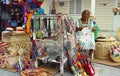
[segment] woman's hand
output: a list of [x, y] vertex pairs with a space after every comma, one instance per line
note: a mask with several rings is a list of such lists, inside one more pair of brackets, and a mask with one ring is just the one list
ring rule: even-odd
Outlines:
[[78, 28], [80, 29], [81, 32], [83, 30], [81, 29], [88, 27], [86, 26], [82, 26]]
[[83, 27], [84, 28], [88, 26], [79, 26], [81, 27], [76, 27], [76, 31], [82, 31]]
[[93, 26], [92, 31], [93, 32], [96, 30]]

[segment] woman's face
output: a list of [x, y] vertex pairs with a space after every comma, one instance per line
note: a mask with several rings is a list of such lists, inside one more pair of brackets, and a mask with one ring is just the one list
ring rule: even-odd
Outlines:
[[87, 19], [90, 17], [90, 12], [86, 10], [87, 11], [83, 11], [82, 16], [82, 18]]

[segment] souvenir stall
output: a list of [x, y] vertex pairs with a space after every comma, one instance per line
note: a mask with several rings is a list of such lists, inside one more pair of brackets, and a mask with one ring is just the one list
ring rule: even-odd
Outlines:
[[[34, 1], [28, 0], [24, 0], [26, 1], [19, 0], [18, 3], [14, 2], [11, 3], [14, 4], [14, 7], [19, 7], [15, 5], [17, 4], [21, 5], [21, 11], [23, 12], [18, 11], [18, 9], [11, 7], [10, 16], [10, 22], [8, 21], [9, 25], [5, 26], [8, 27], [2, 33], [2, 42], [0, 42], [0, 65], [1, 67], [13, 72], [19, 71], [21, 75], [22, 76], [31, 76], [35, 75], [46, 76], [51, 76], [55, 75], [55, 73], [51, 73], [51, 68], [49, 71], [45, 68], [41, 67], [42, 63], [43, 64], [47, 67], [48, 66], [50, 66], [56, 70], [58, 72], [59, 70], [61, 75], [65, 74], [64, 73], [64, 69], [67, 68], [68, 71], [73, 73], [76, 76], [86, 76], [88, 75], [93, 76], [95, 73], [94, 69], [91, 63], [88, 59], [88, 58], [87, 54], [84, 54], [80, 48], [78, 44], [76, 47], [76, 39], [75, 32], [76, 28], [73, 19], [67, 15], [63, 14], [55, 14], [56, 12], [55, 7], [54, 0], [50, 0], [51, 2], [51, 6], [50, 10], [51, 14], [45, 15], [44, 14], [44, 10], [41, 6], [44, 0], [32, 0]], [[23, 27], [18, 27], [18, 26], [22, 26]]]
[[[75, 25], [72, 18], [66, 15], [61, 14], [59, 15], [34, 15], [33, 39], [34, 40], [32, 54], [34, 55], [32, 55], [35, 61], [36, 68], [40, 67], [38, 66], [39, 62], [37, 61], [42, 61], [47, 67], [47, 64], [52, 63], [54, 63], [54, 67], [59, 68], [57, 69], [55, 70], [60, 70], [60, 72], [63, 76], [64, 72], [65, 64], [67, 61], [67, 69], [75, 75], [82, 75], [84, 76], [89, 75], [91, 76], [95, 74], [95, 71], [91, 63], [88, 59], [87, 55], [85, 54], [79, 49], [76, 49], [76, 44], [75, 33]], [[55, 64], [59, 64], [59, 67], [57, 66], [55, 66]], [[79, 46], [77, 47], [78, 48], [79, 48]]]
[[[19, 1], [21, 2], [17, 1], [12, 1], [11, 3], [11, 1], [7, 4], [3, 3], [4, 8], [7, 9], [8, 9], [8, 5], [10, 7], [11, 11], [7, 11], [7, 12], [4, 10], [2, 10], [2, 21], [5, 21], [5, 23], [2, 22], [2, 26], [6, 27], [5, 28], [3, 31], [1, 35], [2, 35], [2, 42], [0, 44], [1, 44], [0, 49], [1, 47], [0, 53], [1, 51], [0, 58], [0, 64], [3, 66], [0, 68], [3, 68], [9, 71], [16, 72], [16, 71], [20, 71], [26, 69], [30, 69], [32, 67], [31, 62], [30, 56], [32, 44], [30, 38], [30, 34], [23, 28], [26, 28], [21, 26], [26, 25], [25, 23], [30, 21], [29, 19], [26, 20], [24, 19], [26, 21], [24, 24], [23, 18], [23, 14], [25, 15], [28, 13], [24, 14], [25, 12], [23, 12], [26, 11], [27, 12], [28, 7], [27, 6], [27, 2]], [[10, 15], [9, 16], [6, 21], [6, 13]], [[21, 4], [25, 4], [24, 7], [24, 11], [22, 10], [23, 5]], [[3, 44], [7, 44], [10, 46], [8, 47], [7, 47]]]

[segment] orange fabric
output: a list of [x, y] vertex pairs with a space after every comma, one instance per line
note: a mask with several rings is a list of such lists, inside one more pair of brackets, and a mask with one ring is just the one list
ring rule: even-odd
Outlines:
[[26, 32], [29, 36], [31, 34], [30, 25], [31, 23], [32, 13], [28, 13], [27, 16], [26, 28]]

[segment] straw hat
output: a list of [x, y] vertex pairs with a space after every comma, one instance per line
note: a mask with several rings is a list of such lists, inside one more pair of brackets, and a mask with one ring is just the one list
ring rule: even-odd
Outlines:
[[23, 31], [25, 30], [21, 27], [17, 27], [16, 30], [17, 31]]
[[93, 16], [90, 16], [89, 20], [90, 19], [94, 20], [97, 19]]
[[99, 37], [102, 37], [107, 38], [107, 35], [102, 33], [101, 34], [100, 32]]
[[112, 36], [108, 37], [109, 40], [113, 41], [117, 40]]
[[14, 31], [13, 30], [12, 35], [25, 35], [27, 34], [23, 31]]
[[119, 28], [116, 33], [117, 39], [120, 40], [120, 28]]
[[8, 35], [6, 36], [11, 35], [12, 35], [12, 32], [10, 31], [4, 31], [3, 30], [2, 35]]
[[111, 41], [109, 42], [114, 41], [117, 40], [115, 38], [111, 36], [107, 37], [108, 36], [104, 34], [100, 34], [99, 37], [101, 38], [96, 40], [99, 41], [108, 42]]
[[7, 26], [6, 31], [13, 31], [13, 28], [9, 27], [8, 28]]

